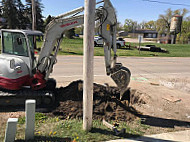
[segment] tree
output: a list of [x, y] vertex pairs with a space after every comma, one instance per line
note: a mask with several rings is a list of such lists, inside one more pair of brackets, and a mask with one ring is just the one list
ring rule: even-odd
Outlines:
[[44, 22], [42, 14], [43, 4], [42, 6], [41, 0], [37, 0], [36, 3], [36, 25], [37, 23], [36, 27], [37, 25], [37, 30], [44, 31]]
[[189, 21], [190, 21], [190, 16], [187, 16], [189, 17], [185, 17], [187, 18], [184, 20]]
[[182, 33], [178, 34], [177, 39], [179, 42], [185, 44], [183, 43], [187, 43], [190, 38], [190, 21], [184, 20], [186, 21], [183, 21], [182, 25], [181, 32]]
[[54, 17], [50, 16], [52, 15], [47, 15], [49, 16], [45, 19], [44, 23], [44, 27], [45, 27], [52, 21]]
[[18, 13], [16, 6], [16, 0], [2, 0], [2, 7], [3, 5], [2, 10], [2, 17], [6, 19], [7, 23], [7, 28], [13, 29], [17, 28], [19, 22], [18, 21], [17, 13]]
[[122, 24], [120, 23], [122, 22], [117, 22], [117, 32], [125, 30], [124, 29], [124, 28]]
[[[2, 0], [2, 7], [0, 7], [0, 17], [1, 15], [3, 20], [4, 19], [6, 20], [6, 24], [1, 25], [1, 27], [5, 28], [9, 28], [13, 29], [17, 28], [22, 29], [32, 28], [32, 7], [31, 0], [26, 0], [26, 6], [23, 5], [22, 0]], [[41, 4], [41, 0], [35, 0], [36, 2], [36, 18], [37, 30], [45, 31], [44, 30], [44, 23], [43, 19], [42, 12], [43, 5]]]
[[25, 7], [22, 3], [21, 0], [16, 0], [17, 12], [18, 23], [17, 27], [20, 29], [26, 29], [29, 25], [30, 21], [28, 17], [25, 16]]
[[[41, 2], [41, 0], [35, 0], [36, 6], [36, 25], [37, 29], [36, 30], [44, 31], [44, 23], [42, 13], [43, 6]], [[32, 22], [32, 4], [31, 0], [26, 0], [27, 7], [26, 8], [26, 14], [30, 21], [31, 24]], [[30, 23], [30, 27], [32, 30], [32, 26]]]
[[2, 17], [2, 6], [0, 6], [0, 17]]
[[145, 27], [146, 21], [142, 21], [139, 25], [138, 23], [138, 29], [145, 29]]
[[65, 36], [70, 39], [74, 38], [72, 37], [75, 36], [75, 29], [73, 28], [69, 30], [68, 29], [65, 33]]
[[160, 34], [164, 34], [166, 30], [166, 26], [167, 28], [165, 21], [162, 19], [158, 19], [156, 22], [156, 26], [157, 28], [156, 29], [159, 35]]
[[137, 22], [132, 20], [133, 19], [126, 19], [125, 22], [124, 26], [124, 30], [127, 32], [130, 32], [136, 30], [137, 26]]
[[[79, 26], [75, 27], [75, 33], [79, 35], [82, 34], [83, 34], [84, 25]], [[97, 33], [96, 30], [95, 33]]]
[[174, 15], [178, 15], [185, 16], [188, 12], [188, 10], [184, 8], [185, 9], [180, 10], [182, 9], [178, 9], [174, 11], [173, 12], [170, 8], [165, 12], [167, 13], [159, 15], [159, 19], [157, 20], [156, 25], [158, 33], [166, 33], [169, 37], [170, 33], [170, 27], [171, 19]]
[[156, 30], [156, 22], [152, 20], [150, 21], [145, 23], [144, 27], [146, 28], [144, 29], [155, 30]]

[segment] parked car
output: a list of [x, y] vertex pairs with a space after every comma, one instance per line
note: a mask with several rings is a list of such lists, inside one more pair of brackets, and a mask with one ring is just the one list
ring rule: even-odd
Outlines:
[[[95, 48], [97, 46], [103, 46], [103, 38], [98, 36], [95, 36], [94, 39], [94, 44]], [[121, 48], [121, 47], [125, 46], [125, 40], [122, 39], [124, 38], [118, 38], [116, 42], [117, 49]]]

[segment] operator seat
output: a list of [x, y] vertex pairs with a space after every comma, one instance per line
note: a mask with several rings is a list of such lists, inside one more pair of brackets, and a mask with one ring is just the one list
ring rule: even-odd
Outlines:
[[25, 51], [23, 47], [22, 39], [19, 37], [15, 37], [14, 44], [14, 52], [18, 55], [25, 55], [24, 51], [25, 53]]

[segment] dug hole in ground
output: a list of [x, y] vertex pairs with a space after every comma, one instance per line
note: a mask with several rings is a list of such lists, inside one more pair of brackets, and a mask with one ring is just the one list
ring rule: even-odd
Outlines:
[[[190, 114], [189, 97], [189, 93], [188, 89], [184, 90], [184, 88], [188, 88], [190, 82], [182, 80], [176, 80], [175, 84], [182, 85], [187, 82], [185, 86], [180, 89], [178, 87], [170, 88], [162, 84], [163, 81], [168, 82], [172, 80], [172, 77], [165, 79], [151, 79], [147, 81], [141, 81], [132, 79], [128, 90], [121, 101], [119, 99], [119, 92], [118, 88], [109, 86], [114, 86], [114, 83], [108, 79], [103, 80], [97, 77], [96, 76], [95, 80], [94, 87], [93, 119], [104, 119], [109, 121], [111, 120], [119, 122], [123, 121], [127, 123], [133, 127], [133, 123], [135, 123], [135, 120], [140, 120], [142, 124], [150, 125], [152, 129], [147, 129], [144, 134], [154, 134], [167, 132], [174, 131], [184, 130], [189, 129], [190, 125]], [[68, 118], [82, 118], [82, 80], [78, 80], [71, 83], [63, 83], [62, 81], [58, 81], [58, 86], [64, 86], [69, 85], [63, 89], [62, 87], [57, 90], [59, 93], [61, 102], [59, 107], [57, 108], [50, 114], [55, 116], [60, 115], [63, 119]], [[107, 86], [102, 82], [108, 82]]]
[[[143, 124], [150, 126], [150, 128], [143, 130], [145, 135], [150, 134], [155, 134], [174, 131], [185, 130], [189, 129], [190, 125], [190, 114], [189, 97], [189, 93], [188, 89], [181, 89], [176, 87], [170, 88], [166, 85], [164, 85], [163, 81], [171, 81], [171, 77], [170, 79], [155, 82], [149, 81], [144, 81], [136, 79], [132, 79], [129, 88], [120, 102], [119, 97], [119, 91], [117, 87], [111, 87], [115, 85], [111, 82], [106, 80], [97, 79], [99, 83], [94, 83], [94, 90], [93, 115], [93, 119], [97, 119], [101, 120], [104, 119], [110, 122], [126, 122], [131, 128], [136, 127], [136, 120], [141, 122]], [[50, 112], [45, 114], [52, 117], [58, 116], [61, 119], [82, 119], [82, 110], [83, 82], [79, 80], [65, 82], [57, 78], [58, 83], [56, 91], [57, 93], [57, 107]], [[0, 118], [1, 125], [6, 122], [9, 117], [19, 117], [24, 116], [24, 112], [10, 112], [8, 113], [1, 113]], [[177, 80], [178, 86], [184, 81]], [[186, 87], [188, 88], [189, 83], [186, 79]], [[106, 85], [102, 82], [107, 82], [109, 83]]]

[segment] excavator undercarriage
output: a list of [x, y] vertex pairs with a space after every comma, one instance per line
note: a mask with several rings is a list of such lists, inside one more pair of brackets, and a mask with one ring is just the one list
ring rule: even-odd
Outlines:
[[0, 105], [1, 107], [10, 106], [23, 106], [25, 105], [25, 101], [29, 99], [35, 99], [36, 101], [36, 106], [40, 108], [50, 108], [54, 106], [56, 102], [56, 82], [54, 79], [50, 78], [47, 82], [46, 84], [47, 84], [45, 88], [38, 90], [31, 90], [33, 89], [26, 87], [21, 88], [23, 89], [17, 90], [11, 90], [0, 88]]
[[7, 90], [1, 89], [0, 94], [1, 99], [0, 100], [0, 106], [12, 106], [21, 105], [25, 105], [25, 100], [30, 99], [35, 99], [36, 101], [36, 105], [40, 107], [48, 107], [52, 106], [55, 100], [55, 96], [53, 91], [44, 90], [32, 91], [31, 89], [25, 88], [25, 89], [14, 91], [16, 90]]

